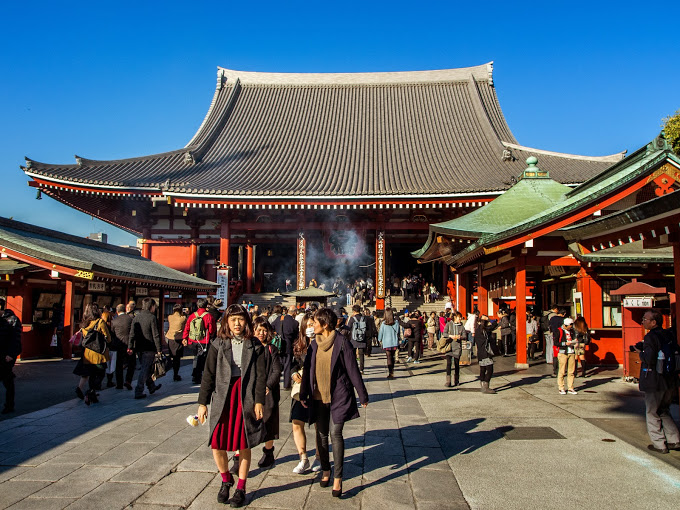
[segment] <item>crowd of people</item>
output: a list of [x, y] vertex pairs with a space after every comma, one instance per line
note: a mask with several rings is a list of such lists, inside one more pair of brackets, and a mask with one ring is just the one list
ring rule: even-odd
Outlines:
[[[480, 390], [484, 395], [497, 393], [490, 387], [496, 356], [511, 356], [516, 347], [516, 313], [503, 308], [494, 319], [476, 310], [465, 317], [447, 301], [443, 311], [424, 314], [417, 310], [400, 312], [390, 307], [380, 314], [355, 301], [350, 312], [315, 305], [287, 307], [279, 304], [262, 310], [251, 302], [224, 308], [222, 302], [209, 296], [187, 306], [175, 304], [164, 328], [159, 328], [156, 300], [147, 296], [138, 311], [133, 301], [114, 310], [100, 309], [95, 302], [86, 304], [79, 330], [71, 341], [83, 350], [73, 373], [80, 378], [75, 393], [86, 405], [97, 404], [101, 385], [134, 391], [134, 399], [141, 399], [162, 389], [153, 376], [154, 365], [167, 349], [174, 381], [180, 381], [180, 362], [188, 345], [193, 347], [192, 382], [199, 386], [197, 420], [209, 424], [208, 444], [223, 482], [216, 499], [237, 508], [245, 504], [247, 480], [252, 461], [252, 449], [262, 444], [262, 455], [257, 464], [263, 470], [275, 465], [275, 442], [279, 437], [281, 386], [292, 395], [289, 416], [299, 461], [292, 471], [297, 474], [321, 472], [320, 487], [332, 486], [332, 496], [342, 496], [344, 447], [343, 424], [359, 416], [356, 396], [364, 408], [370, 400], [363, 379], [366, 358], [379, 351], [385, 353], [387, 379], [393, 378], [397, 360], [418, 365], [426, 349], [442, 355], [446, 363], [444, 387], [459, 386], [461, 359], [478, 359]], [[668, 410], [677, 387], [680, 352], [673, 335], [661, 328], [663, 319], [656, 311], [645, 313], [645, 327], [649, 332], [638, 346], [643, 366], [639, 389], [645, 392], [650, 449], [661, 454], [680, 447], [680, 437]], [[582, 317], [570, 318], [566, 309], [554, 306], [542, 314], [527, 311], [527, 355], [531, 360], [540, 352], [552, 366], [559, 393], [576, 395], [574, 383], [580, 361], [582, 377], [586, 377], [585, 352], [591, 341], [588, 326]], [[0, 318], [2, 379], [8, 394], [3, 412], [14, 411], [13, 375], [10, 370], [21, 350], [18, 320], [0, 301]], [[314, 424], [315, 438], [315, 461], [310, 463], [305, 428]], [[659, 372], [659, 353], [664, 351], [669, 359], [677, 359], [677, 366]], [[330, 463], [329, 437], [333, 444], [333, 476]], [[140, 369], [135, 387], [132, 383], [137, 364]], [[233, 452], [231, 467], [228, 452]]]

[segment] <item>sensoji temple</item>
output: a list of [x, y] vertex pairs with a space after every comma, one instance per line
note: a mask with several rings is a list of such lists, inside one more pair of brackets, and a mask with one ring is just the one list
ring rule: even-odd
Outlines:
[[244, 72], [218, 68], [216, 91], [201, 126], [185, 146], [169, 152], [106, 162], [77, 156], [75, 164], [47, 164], [28, 159], [23, 169], [38, 192], [141, 237], [143, 256], [170, 267], [213, 281], [227, 273], [232, 285], [246, 292], [283, 290], [286, 278], [292, 280], [292, 290], [305, 288], [310, 280], [372, 276], [376, 283], [377, 309], [383, 308], [389, 276], [420, 272], [442, 290], [453, 277], [445, 260], [418, 266], [411, 254], [428, 239], [429, 225], [446, 222], [484, 208], [516, 183], [531, 155], [540, 158], [540, 165], [560, 185], [573, 186], [594, 178], [624, 157], [624, 153], [600, 157], [570, 155], [521, 146], [510, 130], [499, 105], [490, 63], [474, 67], [429, 71], [343, 74], [303, 74]]

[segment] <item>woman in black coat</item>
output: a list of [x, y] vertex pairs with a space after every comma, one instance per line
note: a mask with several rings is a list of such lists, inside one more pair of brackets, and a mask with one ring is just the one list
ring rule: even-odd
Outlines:
[[[222, 477], [222, 484], [216, 500], [221, 503], [229, 501], [232, 507], [239, 507], [246, 503], [245, 491], [251, 458], [251, 449], [264, 441], [265, 431], [263, 420], [266, 384], [264, 349], [259, 340], [253, 338], [253, 327], [250, 316], [242, 306], [236, 304], [228, 307], [221, 322], [221, 327], [216, 339], [209, 346], [198, 401], [199, 405], [197, 415], [202, 424], [207, 418], [207, 405], [211, 404], [210, 423], [210, 444], [217, 467]], [[228, 451], [239, 451], [240, 459], [237, 487], [231, 499], [228, 494], [235, 481], [228, 469]]]
[[344, 441], [342, 433], [345, 422], [359, 417], [354, 389], [358, 394], [362, 407], [368, 406], [368, 395], [356, 361], [352, 345], [348, 339], [335, 328], [337, 324], [337, 315], [329, 308], [321, 308], [315, 313], [313, 323], [315, 338], [311, 341], [308, 354], [305, 359], [304, 372], [300, 393], [300, 402], [306, 407], [310, 408], [310, 421], [315, 423], [317, 451], [322, 471], [321, 487], [327, 487], [330, 483], [330, 470], [328, 442], [329, 432], [332, 437], [334, 466], [335, 470], [332, 494], [335, 498], [342, 495], [342, 486], [344, 455]]
[[475, 323], [475, 328], [474, 339], [477, 349], [477, 356], [479, 361], [480, 371], [480, 380], [481, 392], [487, 394], [495, 394], [496, 392], [489, 387], [490, 381], [493, 374], [493, 349], [491, 343], [491, 333], [495, 327], [489, 320], [486, 315], [476, 316]]
[[264, 416], [266, 434], [264, 440], [263, 455], [257, 465], [263, 469], [270, 469], [275, 464], [274, 449], [274, 440], [279, 438], [279, 413], [280, 391], [280, 379], [282, 371], [282, 366], [278, 349], [271, 342], [275, 333], [273, 328], [265, 317], [258, 317], [253, 321], [255, 337], [260, 340], [264, 348], [265, 370], [267, 377]]

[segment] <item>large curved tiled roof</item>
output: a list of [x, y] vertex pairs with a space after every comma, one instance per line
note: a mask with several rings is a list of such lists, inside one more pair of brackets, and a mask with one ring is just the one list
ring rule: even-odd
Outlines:
[[114, 161], [97, 161], [77, 157], [77, 165], [49, 165], [29, 160], [25, 172], [34, 177], [87, 187], [158, 191], [179, 197], [234, 198], [344, 198], [351, 199], [497, 192], [504, 191], [523, 170], [526, 157], [540, 152], [542, 167], [561, 183], [583, 182], [622, 158], [622, 154], [606, 157], [578, 157], [536, 150], [518, 145], [503, 117], [492, 81], [491, 64], [480, 66], [448, 70], [387, 73], [319, 74], [255, 73], [218, 69], [218, 82], [212, 104], [198, 132], [184, 148], [167, 153]]

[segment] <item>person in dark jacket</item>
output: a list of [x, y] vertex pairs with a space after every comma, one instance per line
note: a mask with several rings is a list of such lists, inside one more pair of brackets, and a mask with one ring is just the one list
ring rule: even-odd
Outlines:
[[147, 297], [142, 300], [142, 309], [136, 314], [131, 323], [128, 347], [128, 354], [135, 353], [138, 357], [140, 365], [140, 372], [135, 390], [134, 399], [145, 398], [144, 385], [146, 384], [150, 394], [155, 393], [162, 385], [156, 385], [152, 377], [152, 369], [156, 354], [161, 354], [162, 348], [157, 318], [155, 314], [156, 304], [153, 298]]
[[359, 368], [362, 375], [364, 371], [364, 355], [372, 339], [376, 334], [375, 323], [372, 318], [362, 314], [362, 307], [355, 304], [352, 308], [353, 313], [347, 323], [347, 328], [351, 343], [355, 350], [359, 361]]
[[368, 406], [368, 394], [357, 365], [352, 346], [347, 337], [335, 328], [337, 324], [337, 315], [329, 308], [321, 308], [315, 313], [313, 324], [315, 337], [310, 343], [308, 355], [306, 356], [300, 393], [300, 403], [310, 408], [310, 421], [315, 423], [317, 451], [322, 470], [321, 487], [327, 487], [330, 483], [330, 468], [328, 443], [329, 431], [332, 438], [334, 467], [333, 496], [340, 497], [342, 493], [342, 486], [344, 455], [344, 441], [342, 433], [345, 422], [359, 417], [354, 390], [357, 391], [362, 407]]
[[286, 309], [279, 319], [273, 323], [274, 329], [281, 339], [281, 354], [283, 370], [283, 386], [285, 390], [290, 390], [291, 386], [291, 368], [293, 356], [293, 346], [299, 335], [299, 325], [294, 318], [296, 310], [293, 306], [290, 310]]
[[559, 348], [557, 344], [561, 334], [559, 330], [563, 327], [564, 320], [567, 314], [567, 310], [563, 308], [559, 308], [556, 314], [549, 318], [549, 329], [552, 335], [553, 363], [553, 377], [557, 377], [559, 365], [558, 354]]
[[642, 326], [649, 331], [644, 338], [641, 353], [639, 346], [636, 346], [642, 363], [639, 382], [639, 389], [644, 392], [647, 430], [652, 443], [647, 449], [659, 453], [666, 454], [671, 450], [680, 450], [680, 434], [672, 416], [669, 411], [674, 394], [677, 394], [678, 382], [678, 374], [666, 375], [657, 371], [657, 365], [658, 353], [664, 343], [671, 342], [677, 346], [676, 338], [662, 329], [663, 317], [661, 313], [655, 310], [648, 310], [643, 316]]
[[[129, 334], [133, 317], [132, 313], [134, 310], [134, 301], [126, 305], [118, 304], [117, 311], [118, 315], [113, 319], [111, 324], [112, 344], [117, 350], [117, 360], [115, 368], [116, 386], [117, 389], [127, 388], [128, 390], [132, 390], [132, 381], [134, 374], [136, 364], [135, 355], [128, 355]], [[124, 378], [124, 368], [127, 364], [127, 372]]]
[[460, 363], [460, 359], [462, 352], [462, 341], [465, 334], [464, 326], [462, 320], [462, 315], [458, 311], [454, 315], [453, 320], [446, 323], [441, 339], [446, 339], [447, 344], [451, 343], [451, 349], [445, 353], [446, 361], [446, 370], [445, 387], [451, 387], [451, 373], [452, 363], [454, 366], [454, 381], [453, 386], [459, 386]]
[[409, 320], [401, 323], [405, 330], [410, 329], [411, 333], [410, 335], [404, 334], [404, 336], [408, 342], [408, 357], [406, 361], [416, 364], [420, 363], [420, 358], [423, 335], [423, 324], [417, 312], [413, 311], [410, 315]]
[[474, 339], [477, 349], [477, 356], [479, 360], [480, 372], [480, 380], [481, 392], [487, 394], [495, 394], [496, 392], [489, 387], [491, 378], [493, 374], [493, 350], [491, 346], [491, 333], [494, 327], [486, 315], [477, 315], [475, 320]]
[[[243, 306], [234, 303], [228, 307], [221, 321], [221, 326], [216, 339], [209, 346], [199, 394], [197, 415], [200, 422], [205, 422], [207, 415], [207, 406], [211, 404], [210, 423], [210, 445], [216, 465], [222, 477], [222, 484], [216, 500], [220, 503], [230, 502], [232, 508], [245, 505], [246, 482], [251, 462], [251, 449], [263, 441], [266, 433], [263, 419], [267, 379], [266, 380], [264, 349], [260, 341], [253, 337], [253, 326], [250, 316]], [[235, 482], [228, 468], [228, 451], [238, 451], [240, 460], [237, 487], [231, 500], [228, 493]]]
[[0, 378], [6, 390], [6, 398], [2, 413], [4, 415], [15, 411], [15, 389], [13, 367], [22, 350], [21, 343], [22, 326], [20, 321], [13, 311], [5, 308], [5, 300], [0, 297]]
[[275, 333], [266, 317], [257, 317], [253, 322], [255, 336], [262, 344], [264, 348], [265, 370], [267, 377], [264, 416], [266, 434], [264, 440], [263, 455], [258, 464], [261, 469], [270, 469], [275, 464], [274, 449], [274, 440], [279, 438], [279, 423], [280, 379], [282, 367], [278, 349], [271, 342]]
[[503, 356], [505, 357], [510, 355], [512, 336], [512, 331], [510, 323], [510, 318], [507, 310], [499, 310], [500, 319], [499, 324], [500, 328], [500, 332], [502, 340], [503, 350]]

